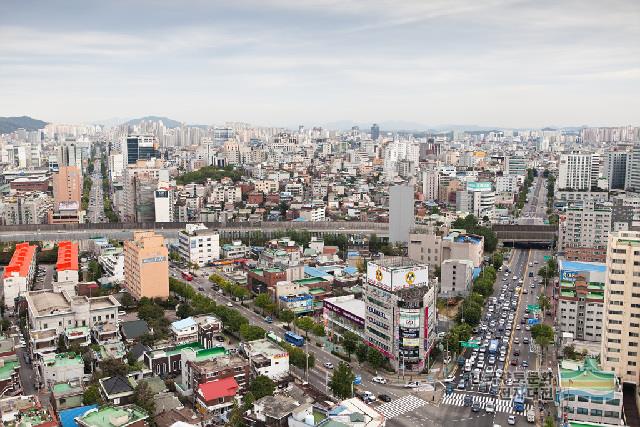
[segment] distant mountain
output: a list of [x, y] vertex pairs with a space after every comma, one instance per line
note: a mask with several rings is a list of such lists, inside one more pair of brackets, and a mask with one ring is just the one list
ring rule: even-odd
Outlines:
[[178, 121], [170, 119], [166, 117], [156, 116], [147, 116], [139, 118], [130, 120], [123, 124], [132, 125], [137, 125], [143, 121], [162, 121], [166, 128], [175, 128], [180, 127], [182, 123]]
[[22, 116], [18, 117], [0, 117], [0, 134], [6, 133], [10, 133], [20, 128], [30, 131], [41, 129], [48, 123], [40, 120], [39, 120], [26, 116]]

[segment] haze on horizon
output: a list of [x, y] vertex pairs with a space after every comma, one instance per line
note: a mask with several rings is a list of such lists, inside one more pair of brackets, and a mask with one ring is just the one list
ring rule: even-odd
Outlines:
[[141, 0], [100, 2], [11, 0], [4, 3], [0, 21], [0, 116], [25, 115], [56, 122], [91, 122], [109, 118], [162, 115], [189, 123], [210, 124], [233, 120], [273, 126], [311, 125], [344, 120], [363, 122], [402, 120], [434, 126], [450, 123], [518, 127], [639, 124], [640, 96], [640, 2], [634, 0], [565, 0], [431, 0], [427, 1], [357, 0], [317, 0], [159, 1]]

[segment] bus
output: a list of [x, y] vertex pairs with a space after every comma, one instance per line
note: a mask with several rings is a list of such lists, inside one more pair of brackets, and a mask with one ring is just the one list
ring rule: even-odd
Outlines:
[[524, 412], [525, 408], [525, 398], [523, 393], [522, 390], [518, 390], [515, 395], [513, 399], [513, 410], [517, 412]]
[[491, 340], [488, 348], [489, 354], [496, 354], [498, 350], [499, 342], [497, 339], [495, 340]]
[[278, 343], [282, 342], [282, 338], [278, 337], [274, 332], [271, 331], [266, 334], [266, 336], [267, 338], [276, 343]]
[[286, 333], [285, 331], [284, 337], [285, 341], [291, 344], [296, 346], [301, 347], [304, 345], [305, 341], [304, 337], [298, 335], [291, 331], [287, 331]]
[[192, 281], [193, 279], [193, 275], [187, 271], [181, 271], [182, 278], [187, 281]]

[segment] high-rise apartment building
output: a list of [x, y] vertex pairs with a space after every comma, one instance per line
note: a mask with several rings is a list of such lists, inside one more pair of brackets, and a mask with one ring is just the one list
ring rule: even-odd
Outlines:
[[624, 231], [611, 233], [609, 237], [606, 262], [607, 266], [603, 335], [601, 349], [601, 359], [603, 370], [615, 372], [622, 382], [640, 385], [640, 250], [640, 232]]
[[82, 175], [80, 170], [75, 166], [61, 166], [58, 172], [53, 174], [53, 185], [54, 209], [58, 209], [61, 203], [70, 202], [75, 202], [79, 209], [82, 192]]
[[560, 158], [557, 186], [560, 189], [571, 189], [581, 191], [586, 190], [590, 190], [592, 182], [592, 154], [572, 153], [570, 154], [562, 154]]
[[586, 200], [570, 205], [559, 218], [559, 230], [558, 249], [568, 261], [604, 262], [606, 255], [606, 248], [608, 236], [611, 229], [612, 207], [610, 202], [603, 203], [592, 200]]
[[173, 207], [174, 203], [174, 191], [168, 183], [164, 182], [159, 182], [158, 187], [155, 191], [154, 198], [155, 218], [155, 222], [174, 222], [174, 211]]
[[429, 201], [434, 201], [438, 200], [440, 179], [440, 173], [436, 170], [424, 170], [422, 173], [422, 191], [425, 200]]
[[515, 155], [511, 156], [505, 156], [505, 175], [525, 175], [527, 170], [526, 163], [526, 159], [522, 156]]
[[129, 135], [126, 139], [126, 164], [130, 165], [135, 163], [139, 160], [149, 160], [153, 158], [159, 159], [160, 155], [158, 151], [159, 146], [157, 138], [153, 135]]
[[626, 187], [632, 191], [636, 192], [640, 192], [640, 143], [636, 143], [633, 148], [631, 155], [630, 162], [627, 169], [628, 171], [627, 178]]
[[414, 207], [414, 200], [413, 187], [410, 185], [394, 185], [389, 188], [389, 222], [390, 228], [389, 233], [389, 241], [393, 243], [398, 242], [407, 242], [409, 237], [409, 233], [415, 222]]
[[125, 263], [125, 280], [124, 285], [133, 297], [138, 300], [143, 297], [154, 298], [165, 298], [169, 297], [168, 270], [168, 251], [164, 241], [164, 237], [152, 231], [134, 231], [133, 240], [125, 241], [124, 247]]
[[624, 151], [613, 151], [611, 152], [607, 152], [605, 156], [604, 175], [608, 181], [608, 185], [610, 190], [622, 189], [626, 188], [627, 169], [630, 164], [631, 153]]
[[380, 262], [370, 262], [367, 266], [367, 281], [363, 288], [365, 307], [365, 342], [385, 355], [395, 369], [411, 372], [419, 372], [424, 369], [427, 355], [431, 350], [435, 340], [434, 333], [436, 314], [436, 290], [429, 282], [427, 265], [417, 263], [407, 258], [394, 257]]
[[371, 127], [371, 138], [374, 142], [375, 141], [380, 138], [380, 129], [378, 125], [374, 123]]

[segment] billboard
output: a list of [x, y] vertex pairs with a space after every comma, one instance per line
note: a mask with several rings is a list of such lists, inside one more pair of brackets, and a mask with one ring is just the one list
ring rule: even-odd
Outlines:
[[420, 314], [419, 310], [401, 310], [399, 316], [399, 326], [402, 328], [419, 328], [420, 324]]
[[420, 342], [419, 338], [403, 338], [402, 341], [402, 346], [406, 348], [407, 347], [419, 347], [420, 343]]
[[407, 288], [428, 286], [428, 266], [414, 266], [412, 267], [394, 269], [391, 274], [391, 282], [392, 290], [397, 290]]
[[428, 322], [429, 316], [429, 309], [428, 304], [425, 308], [424, 319], [424, 348], [425, 350], [429, 350], [429, 320]]
[[561, 276], [561, 281], [569, 281], [574, 282], [576, 279], [579, 273], [577, 271], [569, 270], [562, 270], [561, 273], [560, 278]]
[[391, 274], [388, 269], [382, 266], [379, 266], [374, 263], [367, 263], [367, 281], [368, 283], [388, 290], [392, 290], [392, 279]]

